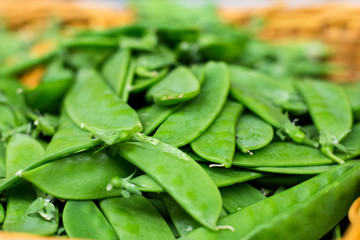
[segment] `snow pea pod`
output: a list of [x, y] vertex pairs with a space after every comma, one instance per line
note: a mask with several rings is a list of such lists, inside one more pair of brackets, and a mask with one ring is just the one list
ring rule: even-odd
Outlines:
[[271, 125], [256, 116], [252, 114], [243, 114], [239, 119], [237, 123], [236, 129], [235, 140], [237, 147], [244, 153], [251, 153], [251, 151], [261, 148], [269, 144], [273, 138], [273, 129]]
[[[360, 193], [360, 164], [355, 165], [357, 166], [342, 165], [317, 176], [294, 187], [272, 196], [266, 199], [220, 219], [218, 224], [231, 226], [234, 231], [227, 230], [214, 232], [202, 227], [197, 229], [183, 238], [188, 240], [193, 239], [204, 239], [208, 240], [223, 239], [231, 240], [234, 239], [255, 239], [259, 240], [266, 239], [302, 239], [315, 240], [320, 238], [335, 226], [347, 213], [348, 209], [353, 201]], [[297, 231], [300, 225], [303, 231]]]
[[200, 86], [199, 82], [189, 69], [183, 66], [179, 66], [172, 71], [165, 77], [157, 83], [150, 87], [146, 93], [146, 97], [149, 102], [153, 100], [156, 104], [167, 106], [175, 105], [180, 103], [185, 102], [193, 98], [200, 93]]
[[137, 93], [141, 92], [145, 90], [154, 84], [159, 81], [164, 77], [165, 77], [168, 72], [168, 68], [161, 68], [163, 69], [153, 72], [153, 75], [155, 76], [144, 78], [136, 78], [133, 83], [133, 84], [130, 89], [131, 93]]
[[115, 93], [119, 96], [122, 94], [125, 84], [126, 77], [129, 67], [131, 57], [131, 53], [129, 49], [120, 49], [112, 55], [110, 57], [104, 64], [101, 71], [104, 78]]
[[23, 91], [23, 86], [17, 81], [13, 79], [9, 79], [5, 78], [0, 80], [0, 90], [5, 94], [8, 101], [11, 105], [11, 107], [18, 111], [25, 111], [27, 107], [24, 95], [23, 94], [19, 94], [19, 92]]
[[235, 151], [235, 126], [238, 118], [244, 108], [241, 104], [228, 100], [225, 104], [223, 109], [214, 121], [205, 131], [202, 135], [196, 139], [190, 144], [193, 151], [201, 157], [209, 161], [217, 163], [222, 164], [227, 168], [231, 167], [232, 161]]
[[128, 163], [121, 159], [112, 159], [106, 152], [102, 151], [98, 152], [88, 151], [63, 158], [43, 165], [32, 170], [26, 171], [22, 174], [23, 178], [32, 183], [40, 189], [47, 193], [60, 198], [67, 199], [87, 200], [88, 199], [98, 199], [121, 195], [121, 189], [112, 188], [109, 192], [106, 188], [114, 176], [115, 177], [125, 178], [130, 175], [134, 169], [127, 164]]
[[41, 144], [31, 137], [27, 135], [23, 134], [17, 134], [12, 136], [8, 144], [6, 151], [6, 177], [12, 176], [18, 171], [22, 171], [26, 166], [31, 165], [39, 159], [43, 154], [44, 150]]
[[169, 117], [165, 122], [161, 124], [157, 131], [155, 132], [154, 137], [162, 141], [170, 144], [176, 147], [183, 146], [189, 143], [198, 137], [209, 127], [221, 110], [226, 100], [229, 89], [229, 84], [228, 71], [226, 66], [224, 63], [210, 62], [205, 67], [205, 78], [200, 92], [197, 97], [186, 104], [180, 109]]
[[247, 183], [241, 183], [239, 184], [238, 184], [226, 187], [220, 188], [221, 196], [222, 196], [223, 204], [224, 209], [230, 214], [240, 210], [244, 208], [262, 200], [266, 198], [264, 194], [263, 194], [258, 190]]
[[3, 226], [3, 231], [22, 232], [31, 233], [41, 235], [51, 235], [55, 233], [58, 227], [59, 217], [57, 207], [55, 213], [55, 218], [49, 221], [44, 219], [38, 214], [27, 214], [27, 210], [32, 202], [37, 198], [33, 189], [30, 185], [25, 185], [21, 184], [7, 191], [8, 197], [8, 201], [6, 214]]
[[263, 96], [274, 102], [277, 105], [286, 110], [293, 111], [297, 113], [304, 113], [307, 111], [307, 107], [303, 100], [296, 90], [295, 86], [290, 81], [286, 82], [285, 81], [281, 82], [274, 79], [258, 71], [252, 70], [244, 67], [233, 65], [229, 65], [229, 69], [231, 82], [237, 85], [241, 86], [245, 89], [251, 89], [259, 93]]
[[352, 126], [352, 113], [349, 101], [344, 90], [340, 87], [334, 84], [322, 81], [308, 80], [297, 83], [298, 88], [303, 96], [309, 108], [310, 114], [311, 117], [320, 134], [321, 151], [335, 161], [339, 163], [344, 163], [343, 159], [340, 158], [333, 154], [334, 147], [349, 133]]
[[308, 146], [295, 144], [290, 142], [274, 142], [261, 149], [254, 151], [254, 155], [245, 154], [241, 153], [235, 153], [233, 161], [233, 166], [260, 167], [279, 167], [310, 166], [325, 165], [334, 163], [332, 160], [324, 155], [317, 149]]
[[148, 70], [152, 70], [167, 67], [172, 64], [176, 64], [176, 57], [174, 53], [172, 51], [165, 47], [160, 47], [151, 53], [144, 53], [140, 55], [137, 59], [137, 65], [143, 67], [147, 68]]
[[69, 116], [74, 122], [78, 126], [88, 131], [101, 140], [110, 145], [117, 142], [126, 141], [134, 133], [141, 130], [141, 123], [135, 111], [112, 92], [94, 69], [82, 69], [79, 74], [74, 85], [65, 98], [64, 103], [65, 109]]
[[136, 65], [134, 61], [130, 61], [129, 66], [126, 77], [125, 78], [123, 90], [121, 94], [120, 93], [121, 99], [125, 102], [127, 102], [129, 98], [132, 86], [133, 80], [134, 82], [135, 69], [135, 65]]
[[178, 149], [156, 139], [148, 137], [142, 134], [136, 134], [136, 142], [119, 143], [115, 146], [120, 155], [143, 171], [151, 177], [191, 215], [195, 219], [203, 225], [211, 229], [216, 229], [216, 222], [219, 216], [221, 209], [221, 199], [220, 194], [216, 186], [211, 179], [201, 167], [192, 159], [187, 155]]
[[106, 199], [100, 201], [100, 208], [114, 229], [119, 239], [126, 239], [130, 240], [139, 239], [139, 240], [146, 239], [152, 240], [153, 239], [175, 239], [168, 225], [151, 203], [144, 197], [140, 195], [132, 195], [128, 198], [120, 197]]
[[94, 203], [93, 201], [78, 201], [70, 200], [66, 202], [63, 212], [63, 222], [65, 230], [68, 236], [72, 238], [76, 238], [99, 239], [116, 240], [118, 239], [114, 231], [105, 217]]
[[180, 237], [184, 236], [188, 233], [201, 226], [199, 223], [189, 216], [189, 214], [184, 211], [179, 204], [168, 195], [164, 193], [163, 198], [163, 199], [172, 221]]
[[[262, 177], [264, 176], [264, 174], [254, 171], [237, 168], [231, 168], [227, 169], [221, 168], [212, 168], [205, 164], [198, 164], [203, 168], [213, 181], [217, 187], [221, 187], [228, 186], [238, 183], [244, 182]], [[131, 179], [131, 183], [135, 184], [137, 188], [141, 191], [148, 192], [164, 192], [163, 188], [148, 175], [144, 174]]]
[[340, 152], [336, 153], [337, 155], [338, 156], [343, 159], [350, 159], [358, 156], [359, 154], [360, 156], [360, 122], [355, 124], [354, 124], [352, 128], [350, 133], [340, 142], [346, 150], [346, 152]]
[[153, 105], [143, 107], [138, 110], [137, 111], [139, 117], [143, 127], [143, 132], [145, 135], [149, 135], [151, 133], [163, 122], [173, 113], [181, 107], [183, 105], [169, 106], [169, 107], [156, 104], [151, 104]]
[[295, 126], [288, 118], [287, 114], [283, 115], [281, 108], [272, 103], [271, 101], [265, 98], [255, 91], [250, 89], [243, 89], [241, 85], [239, 85], [235, 82], [231, 82], [230, 95], [235, 99], [246, 106], [249, 109], [264, 120], [273, 126], [280, 129], [284, 132], [294, 141], [299, 143], [303, 143], [317, 148], [318, 144], [307, 137], [305, 133], [301, 131], [299, 127]]

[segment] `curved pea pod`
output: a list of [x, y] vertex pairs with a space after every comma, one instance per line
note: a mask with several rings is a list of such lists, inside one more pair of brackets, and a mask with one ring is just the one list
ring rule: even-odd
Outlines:
[[183, 210], [179, 204], [168, 195], [164, 193], [163, 197], [166, 207], [169, 213], [171, 219], [176, 229], [180, 236], [184, 236], [188, 233], [201, 226], [198, 222], [194, 220], [190, 215]]
[[289, 119], [287, 114], [283, 114], [281, 108], [277, 106], [269, 100], [258, 93], [250, 89], [242, 89], [242, 86], [237, 84], [236, 82], [231, 82], [230, 95], [235, 99], [246, 106], [249, 109], [268, 123], [284, 132], [294, 141], [299, 143], [303, 143], [317, 148], [318, 144], [307, 137], [305, 133], [301, 131], [299, 127], [295, 126]]
[[[233, 239], [254, 239], [258, 240], [269, 239], [302, 239], [315, 240], [320, 238], [335, 226], [342, 218], [346, 216], [348, 209], [352, 203], [360, 193], [360, 164], [353, 166], [345, 165], [337, 167], [300, 184], [266, 199], [220, 219], [219, 224], [231, 226], [233, 231], [225, 230], [216, 232], [212, 232], [205, 228], [200, 228], [187, 235], [184, 239], [205, 239], [209, 240], [222, 239], [232, 240]], [[302, 226], [300, 232], [298, 226]]]
[[27, 135], [23, 134], [17, 134], [12, 136], [8, 144], [6, 151], [6, 177], [13, 176], [17, 171], [19, 176], [23, 170], [23, 169], [32, 164], [40, 159], [44, 152], [44, 150], [41, 144], [31, 137]]
[[[251, 170], [263, 172], [273, 173], [286, 174], [307, 175], [316, 175], [327, 171], [337, 166], [336, 164], [329, 164], [327, 165], [309, 166], [305, 166], [285, 167], [250, 167], [247, 169]], [[344, 164], [351, 165], [357, 164], [356, 160], [352, 161], [353, 160], [349, 160]]]
[[115, 177], [125, 178], [131, 174], [133, 170], [124, 160], [119, 159], [117, 160], [110, 158], [108, 154], [103, 151], [97, 152], [89, 151], [83, 153], [75, 154], [41, 166], [32, 170], [26, 171], [22, 174], [22, 177], [36, 186], [43, 191], [54, 196], [65, 199], [87, 200], [88, 199], [99, 199], [114, 196], [121, 196], [121, 189], [112, 188], [114, 189], [108, 191], [107, 186], [114, 176]]
[[320, 134], [321, 151], [335, 161], [339, 163], [344, 163], [343, 159], [340, 158], [333, 154], [334, 147], [349, 133], [352, 126], [353, 119], [352, 118], [352, 113], [349, 101], [344, 90], [340, 87], [334, 84], [322, 81], [307, 80], [297, 83], [298, 88], [303, 96], [309, 108], [310, 114], [311, 117]]
[[65, 109], [69, 116], [74, 122], [78, 126], [88, 131], [101, 140], [110, 145], [117, 142], [126, 141], [134, 133], [141, 130], [141, 126], [140, 121], [135, 111], [128, 105], [115, 95], [108, 87], [95, 70], [91, 69], [82, 69], [79, 74], [74, 85], [66, 97], [64, 103]]
[[216, 222], [219, 216], [221, 209], [221, 198], [218, 189], [206, 172], [192, 159], [187, 155], [178, 149], [156, 139], [145, 136], [141, 134], [137, 134], [136, 139], [138, 142], [121, 143], [116, 145], [117, 150], [120, 155], [143, 171], [151, 177], [191, 215], [195, 219], [203, 225], [211, 229], [216, 229]]
[[264, 194], [263, 194], [258, 190], [252, 186], [246, 183], [242, 183], [238, 184], [226, 187], [220, 188], [220, 190], [223, 202], [223, 206], [226, 211], [230, 214], [238, 211], [244, 208], [262, 200], [266, 198]]
[[100, 239], [116, 240], [118, 239], [114, 231], [105, 217], [98, 208], [92, 201], [78, 201], [70, 200], [66, 202], [63, 212], [63, 222], [65, 230], [68, 236], [72, 238], [77, 238]]
[[169, 106], [169, 107], [156, 104], [151, 104], [153, 105], [143, 107], [138, 110], [137, 111], [139, 117], [143, 127], [143, 132], [146, 136], [150, 134], [163, 122], [173, 113], [181, 107], [183, 105]]
[[152, 74], [154, 76], [143, 78], [135, 78], [135, 79], [131, 87], [130, 88], [130, 92], [133, 93], [138, 93], [143, 91], [147, 89], [151, 86], [165, 77], [168, 72], [168, 68], [162, 68], [162, 69], [157, 71], [153, 71]]
[[172, 64], [176, 63], [176, 57], [174, 53], [174, 52], [165, 47], [160, 47], [151, 53], [144, 53], [140, 55], [137, 59], [137, 65], [143, 67], [147, 68], [148, 70], [152, 70], [167, 67]]
[[352, 128], [350, 133], [339, 143], [345, 148], [346, 152], [336, 152], [337, 156], [338, 156], [342, 159], [350, 159], [356, 157], [360, 154], [360, 122], [355, 124], [354, 124]]
[[130, 62], [131, 54], [130, 50], [128, 49], [119, 49], [119, 50], [109, 57], [109, 58], [104, 64], [102, 68], [102, 74], [109, 85], [112, 89], [119, 97], [121, 93], [122, 93], [125, 86], [125, 83], [126, 75], [128, 71]]
[[317, 149], [308, 146], [295, 144], [290, 142], [274, 142], [261, 149], [255, 151], [253, 155], [246, 154], [240, 153], [235, 153], [233, 161], [233, 166], [256, 167], [284, 167], [307, 166], [312, 166], [332, 164], [333, 162], [331, 159], [325, 156]]
[[263, 96], [274, 102], [277, 105], [284, 109], [298, 113], [303, 113], [307, 112], [307, 107], [304, 101], [296, 90], [296, 89], [292, 81], [279, 81], [272, 78], [258, 71], [253, 70], [243, 67], [235, 65], [230, 65], [229, 68], [231, 82], [235, 83], [245, 89], [251, 89], [259, 93]]
[[106, 199], [100, 201], [100, 208], [114, 229], [119, 239], [146, 239], [153, 240], [162, 239], [175, 239], [169, 227], [165, 221], [150, 202], [147, 199], [140, 195], [132, 195], [128, 198], [120, 197]]
[[15, 110], [21, 111], [25, 111], [27, 107], [24, 95], [22, 94], [18, 94], [23, 91], [23, 86], [17, 81], [13, 79], [9, 79], [5, 78], [0, 80], [0, 90], [5, 94], [8, 101]]
[[160, 81], [152, 86], [150, 88], [147, 92], [146, 97], [148, 101], [152, 100], [156, 103], [160, 105], [170, 106], [185, 102], [195, 97], [200, 91], [200, 86], [199, 82], [189, 69], [185, 67], [180, 66], [176, 68]]
[[51, 235], [55, 233], [58, 227], [59, 218], [58, 209], [55, 209], [55, 217], [50, 220], [46, 220], [36, 213], [27, 214], [27, 210], [33, 201], [37, 199], [34, 190], [30, 185], [25, 185], [21, 184], [7, 191], [8, 197], [8, 201], [6, 214], [3, 226], [3, 231], [22, 232], [31, 233], [41, 235]]
[[[237, 168], [231, 168], [227, 169], [214, 167], [210, 167], [205, 164], [198, 164], [201, 166], [214, 182], [217, 187], [221, 187], [228, 186], [238, 183], [240, 183], [255, 179], [260, 178], [264, 176], [262, 173], [254, 171]], [[137, 188], [141, 191], [146, 192], [164, 192], [163, 188], [148, 175], [144, 174], [131, 179], [131, 183], [135, 184]]]
[[224, 63], [210, 62], [205, 66], [205, 78], [200, 92], [197, 97], [187, 103], [176, 112], [167, 118], [165, 122], [161, 124], [157, 131], [155, 132], [154, 137], [162, 141], [177, 147], [186, 145], [201, 135], [210, 125], [215, 119], [220, 112], [226, 100], [229, 89], [229, 81], [227, 68]]
[[223, 109], [214, 121], [205, 131], [205, 132], [196, 139], [190, 144], [193, 151], [201, 157], [209, 161], [217, 163], [222, 164], [227, 168], [231, 167], [232, 161], [235, 151], [235, 127], [237, 120], [239, 116], [243, 110], [243, 106], [241, 104], [228, 100], [225, 104]]
[[273, 129], [271, 125], [256, 116], [252, 114], [243, 114], [239, 119], [237, 123], [236, 128], [235, 141], [238, 148], [244, 153], [249, 153], [253, 150], [259, 149], [269, 144], [273, 138]]

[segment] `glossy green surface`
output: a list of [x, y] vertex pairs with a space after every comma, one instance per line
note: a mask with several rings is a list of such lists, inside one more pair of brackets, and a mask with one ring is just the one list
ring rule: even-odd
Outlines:
[[191, 158], [176, 148], [170, 145], [163, 143], [156, 139], [140, 135], [137, 142], [120, 143], [116, 146], [120, 155], [143, 171], [151, 177], [191, 215], [195, 219], [203, 225], [211, 229], [215, 229], [217, 220], [219, 216], [221, 208], [221, 199], [220, 194], [216, 186], [211, 179], [201, 167]]
[[137, 239], [141, 240], [146, 239], [152, 240], [165, 239], [175, 239], [170, 229], [164, 220], [154, 207], [147, 199], [140, 195], [131, 195], [129, 198], [119, 197], [107, 199], [100, 201], [100, 207], [102, 211], [115, 231], [119, 239], [124, 239], [133, 240]]
[[231, 186], [220, 188], [220, 190], [223, 202], [223, 208], [230, 214], [238, 211], [246, 207], [256, 203], [266, 198], [265, 195], [258, 190], [252, 186], [246, 183], [239, 183], [241, 184], [236, 184]]
[[131, 93], [138, 93], [143, 91], [147, 89], [151, 86], [165, 77], [168, 72], [168, 68], [163, 68], [163, 69], [155, 71], [153, 73], [154, 76], [143, 78], [144, 77], [136, 78], [135, 78], [132, 85], [130, 89]]
[[135, 111], [114, 94], [107, 86], [96, 71], [92, 69], [82, 69], [79, 74], [74, 85], [65, 98], [65, 108], [70, 117], [76, 125], [88, 131], [107, 144], [113, 144], [117, 142], [125, 141], [130, 138], [132, 134], [138, 131], [141, 131], [141, 126], [140, 121]]
[[183, 146], [189, 143], [201, 135], [210, 125], [215, 119], [220, 112], [226, 100], [229, 88], [229, 84], [228, 71], [226, 65], [223, 63], [209, 62], [205, 67], [205, 79], [198, 96], [186, 104], [180, 109], [169, 117], [158, 129], [153, 136], [162, 141], [177, 147]]
[[343, 159], [351, 159], [360, 155], [360, 122], [359, 122], [355, 124], [354, 124], [352, 128], [350, 133], [340, 142], [345, 148], [347, 152], [339, 152], [335, 154]]
[[225, 104], [222, 110], [215, 120], [205, 131], [205, 132], [196, 139], [190, 143], [192, 150], [201, 157], [209, 161], [217, 163], [222, 164], [227, 168], [231, 167], [231, 166], [235, 151], [235, 128], [237, 120], [239, 116], [243, 111], [243, 107], [241, 104], [228, 100]]
[[249, 153], [249, 151], [255, 150], [263, 147], [269, 144], [273, 138], [273, 134], [274, 135], [272, 126], [266, 122], [256, 116], [252, 114], [244, 114], [240, 116], [240, 117], [237, 123], [236, 128], [235, 140], [236, 144], [240, 151], [244, 153]]
[[51, 235], [55, 233], [58, 227], [59, 218], [58, 213], [56, 209], [55, 218], [50, 221], [46, 220], [36, 213], [31, 214], [27, 215], [26, 213], [28, 208], [32, 202], [37, 198], [33, 189], [30, 185], [23, 185], [21, 184], [7, 191], [8, 197], [8, 202], [7, 206], [5, 219], [3, 225], [3, 231], [19, 232], [23, 232], [36, 234], [43, 235]]
[[67, 199], [97, 199], [121, 195], [121, 189], [114, 188], [110, 191], [106, 188], [113, 177], [117, 177], [124, 178], [128, 176], [133, 172], [133, 168], [120, 159], [116, 159], [110, 158], [106, 152], [102, 151], [98, 152], [89, 151], [83, 153], [75, 154], [41, 166], [32, 170], [23, 173], [23, 178], [32, 183], [40, 189], [47, 193], [60, 198]]
[[63, 212], [63, 222], [65, 230], [68, 236], [72, 238], [77, 238], [96, 239], [101, 240], [105, 239], [110, 240], [116, 240], [118, 239], [114, 231], [105, 217], [98, 208], [93, 201], [80, 201], [68, 200], [65, 205]]
[[153, 101], [160, 105], [169, 106], [178, 104], [184, 102], [188, 101], [198, 95], [200, 91], [200, 86], [199, 82], [190, 70], [185, 67], [179, 66], [172, 71], [165, 77], [157, 83], [150, 87], [146, 94], [147, 101]]
[[310, 147], [289, 142], [274, 142], [261, 149], [254, 151], [253, 155], [246, 154], [240, 153], [235, 153], [235, 156], [233, 160], [233, 165], [237, 166], [256, 167], [270, 167], [306, 166], [311, 166], [332, 164], [333, 162], [331, 159], [325, 156], [317, 149]]
[[[302, 239], [315, 240], [320, 238], [336, 225], [347, 213], [349, 207], [360, 193], [360, 164], [354, 167], [343, 165], [317, 176], [294, 187], [284, 191], [223, 218], [219, 221], [219, 225], [225, 225], [232, 226], [235, 231], [225, 230], [214, 232], [210, 231], [204, 228], [199, 228], [182, 239], [210, 240], [221, 239], [225, 239], [229, 240], [234, 239], [255, 239], [259, 240], [266, 239]], [[298, 232], [299, 226], [302, 226], [302, 230]]]

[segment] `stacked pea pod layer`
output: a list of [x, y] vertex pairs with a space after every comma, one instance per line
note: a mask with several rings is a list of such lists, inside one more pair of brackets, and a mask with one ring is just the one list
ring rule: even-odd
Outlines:
[[[76, 31], [71, 37], [63, 37], [55, 26], [28, 42], [3, 29], [3, 34], [14, 43], [4, 53], [0, 61], [0, 197], [0, 216], [1, 230], [32, 233], [42, 235], [64, 235], [74, 238], [105, 239], [311, 239], [338, 237], [342, 230], [341, 222], [353, 200], [360, 195], [360, 165], [355, 158], [360, 155], [359, 84], [340, 85], [317, 78], [327, 72], [329, 66], [320, 61], [326, 53], [321, 45], [271, 45], [256, 40], [249, 29], [240, 30], [223, 24], [213, 17], [205, 24], [195, 26], [187, 22], [175, 21], [171, 24], [160, 17], [155, 21], [143, 21], [135, 25], [103, 30]], [[51, 41], [55, 47], [37, 56], [25, 54], [31, 46], [38, 46], [45, 41]], [[31, 86], [25, 79], [40, 70], [40, 82]], [[305, 54], [309, 46], [313, 49], [311, 55]]]

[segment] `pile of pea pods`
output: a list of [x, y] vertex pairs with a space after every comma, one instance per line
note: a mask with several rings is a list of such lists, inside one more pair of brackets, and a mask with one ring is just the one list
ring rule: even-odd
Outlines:
[[[10, 44], [0, 52], [0, 230], [75, 238], [107, 240], [160, 239], [202, 240], [277, 239], [329, 239], [341, 237], [347, 225], [345, 217], [351, 204], [360, 194], [360, 165], [356, 159], [360, 154], [360, 83], [341, 85], [319, 79], [333, 68], [322, 60], [329, 54], [325, 46], [318, 43], [279, 45], [266, 43], [256, 38], [255, 25], [241, 29], [224, 24], [212, 15], [205, 24], [193, 25], [191, 11], [165, 9], [172, 14], [188, 20], [184, 22], [163, 17], [141, 20], [136, 24], [103, 30], [73, 30], [64, 36], [61, 25], [55, 23], [41, 34], [29, 39], [2, 27], [0, 36]], [[18, 80], [38, 68], [46, 69], [39, 82], [33, 87]], [[31, 48], [50, 39], [54, 44], [53, 49], [37, 56], [29, 54]]]

